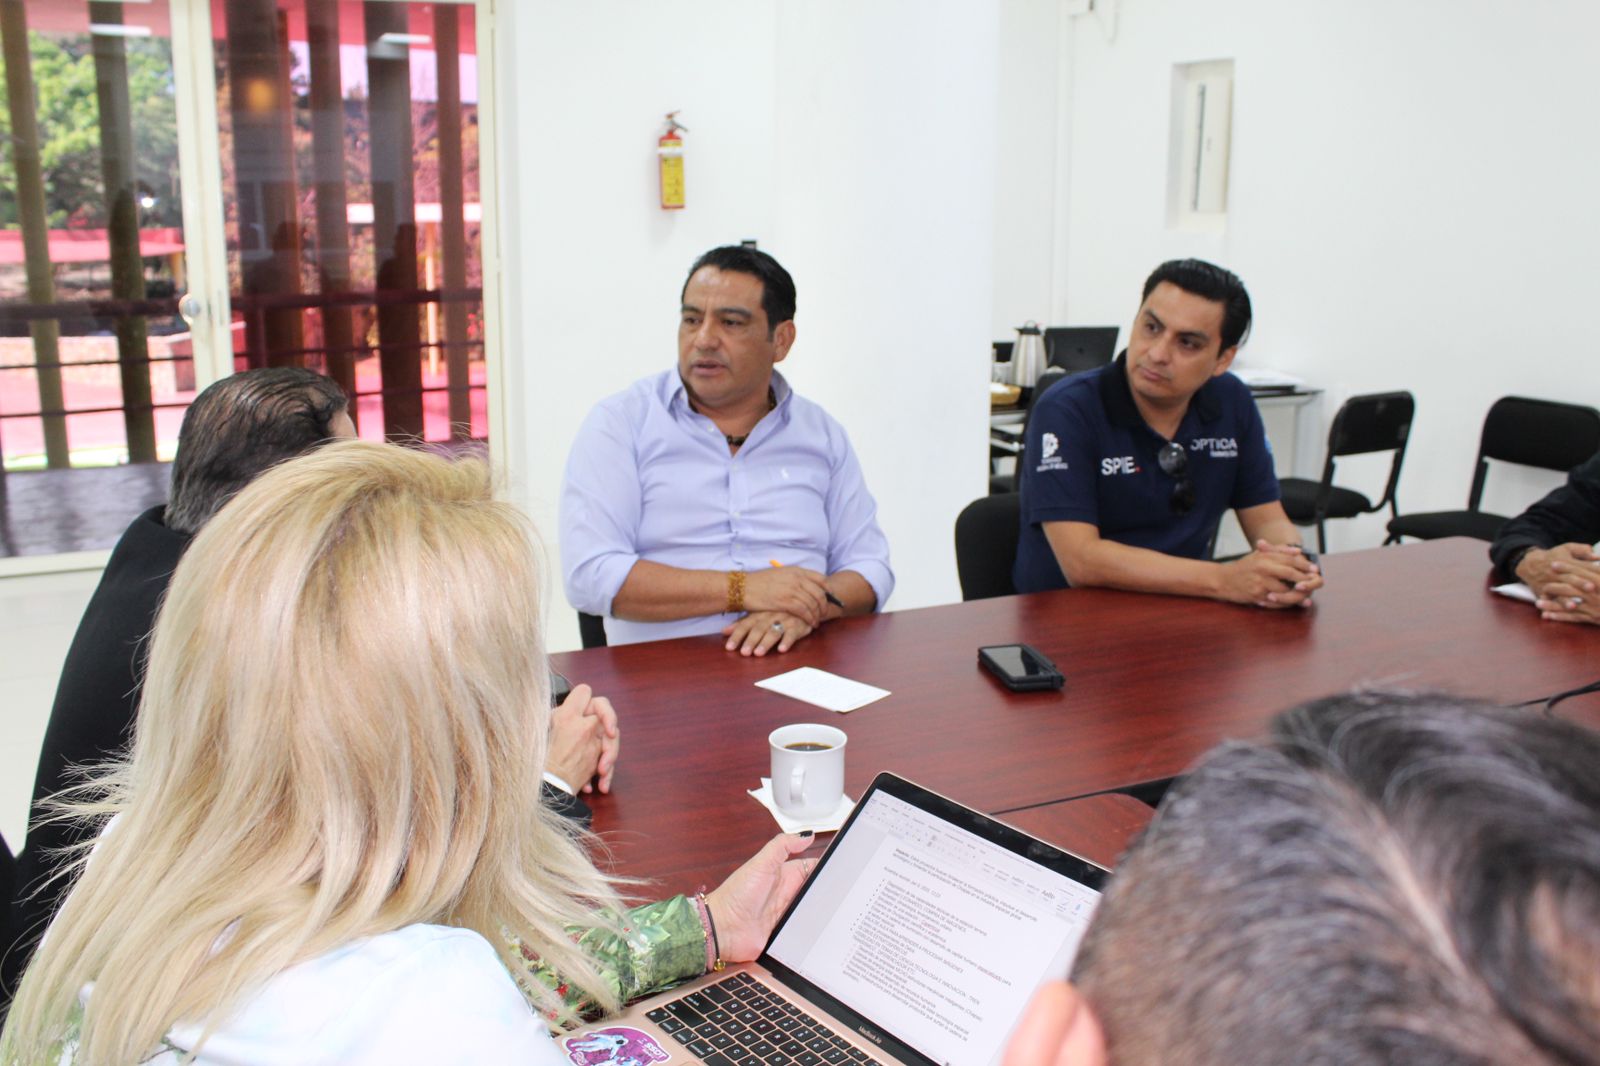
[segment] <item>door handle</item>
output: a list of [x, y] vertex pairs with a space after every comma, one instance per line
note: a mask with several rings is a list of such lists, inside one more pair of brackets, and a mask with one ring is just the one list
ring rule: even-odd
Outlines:
[[204, 315], [204, 303], [196, 294], [190, 292], [185, 294], [178, 300], [178, 312], [185, 322], [192, 330], [197, 320]]

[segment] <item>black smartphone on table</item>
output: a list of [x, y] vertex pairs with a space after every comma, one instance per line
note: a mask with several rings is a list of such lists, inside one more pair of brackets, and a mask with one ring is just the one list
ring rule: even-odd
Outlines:
[[1047, 656], [1025, 643], [979, 647], [978, 652], [979, 662], [1012, 691], [1035, 691], [1059, 689], [1064, 685], [1064, 676]]

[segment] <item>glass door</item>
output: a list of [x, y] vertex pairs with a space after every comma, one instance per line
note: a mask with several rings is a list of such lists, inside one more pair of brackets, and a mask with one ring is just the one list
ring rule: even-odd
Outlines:
[[479, 141], [479, 3], [380, 0], [0, 0], [4, 92], [0, 129], [0, 560], [109, 547], [138, 512], [166, 499], [167, 473], [183, 412], [199, 387], [238, 368], [305, 365], [341, 382], [362, 436], [472, 448], [489, 439]]
[[125, 4], [60, 0], [3, 0], [0, 4], [0, 60], [4, 66], [4, 100], [0, 110], [0, 480], [0, 556], [26, 556], [107, 547], [140, 509], [166, 499], [165, 461], [172, 454], [182, 414], [203, 376], [196, 370], [193, 340], [176, 307], [189, 273], [178, 152], [178, 99], [167, 0]]
[[487, 440], [487, 370], [484, 353], [476, 8], [469, 4], [347, 0], [210, 0], [211, 32], [216, 60], [217, 122], [225, 217], [230, 343], [237, 368], [291, 364], [311, 367], [333, 378], [351, 395], [358, 431], [363, 437], [457, 445]]

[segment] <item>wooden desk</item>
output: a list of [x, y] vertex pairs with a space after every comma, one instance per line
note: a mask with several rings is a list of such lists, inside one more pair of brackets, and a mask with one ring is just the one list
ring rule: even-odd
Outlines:
[[[718, 638], [694, 638], [555, 655], [555, 668], [614, 700], [624, 723], [622, 757], [612, 796], [595, 799], [595, 826], [609, 837], [621, 872], [712, 884], [775, 831], [769, 815], [745, 794], [769, 768], [765, 736], [780, 724], [833, 720], [848, 733], [847, 790], [857, 797], [876, 772], [886, 768], [985, 811], [999, 813], [1169, 778], [1222, 738], [1258, 735], [1276, 710], [1357, 685], [1443, 689], [1512, 703], [1576, 687], [1600, 675], [1600, 629], [1544, 623], [1530, 607], [1488, 593], [1486, 544], [1458, 539], [1327, 556], [1327, 586], [1310, 610], [1273, 612], [1206, 601], [1088, 589], [1018, 596], [833, 622], [785, 655], [754, 659], [725, 653]], [[840, 717], [755, 687], [755, 681], [806, 664], [891, 690], [891, 697]], [[1069, 679], [1061, 692], [1013, 695], [975, 664], [978, 645], [1029, 642], [1054, 659]], [[1564, 705], [1561, 712], [1600, 725], [1600, 702], [1591, 697]]]

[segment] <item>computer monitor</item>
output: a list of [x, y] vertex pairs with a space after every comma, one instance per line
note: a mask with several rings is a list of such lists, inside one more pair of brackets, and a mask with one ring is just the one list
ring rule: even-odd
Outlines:
[[1102, 327], [1049, 327], [1044, 332], [1044, 344], [1049, 365], [1063, 368], [1072, 374], [1096, 368], [1110, 363], [1115, 355], [1119, 326]]

